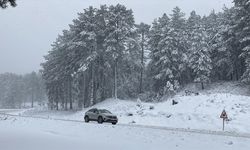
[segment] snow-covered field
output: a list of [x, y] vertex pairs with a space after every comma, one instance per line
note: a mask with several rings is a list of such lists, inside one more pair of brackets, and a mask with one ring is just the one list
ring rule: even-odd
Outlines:
[[[240, 149], [245, 150], [250, 149], [250, 122], [249, 118], [250, 114], [250, 98], [248, 95], [248, 88], [233, 82], [227, 83], [217, 83], [210, 86], [204, 91], [198, 91], [194, 85], [189, 85], [185, 88], [191, 90], [201, 93], [197, 96], [193, 95], [187, 97], [184, 93], [184, 90], [174, 97], [163, 102], [159, 103], [140, 103], [130, 100], [119, 100], [109, 99], [92, 107], [108, 109], [119, 117], [119, 125], [104, 124], [100, 125], [96, 123], [73, 122], [54, 120], [51, 118], [59, 118], [69, 120], [74, 120], [83, 121], [84, 113], [90, 108], [75, 112], [71, 111], [50, 111], [45, 108], [39, 107], [33, 109], [21, 110], [0, 110], [0, 113], [4, 113], [19, 115], [42, 117], [48, 119], [31, 118], [27, 118], [15, 116], [10, 116], [0, 115], [0, 149], [19, 149], [23, 148], [24, 150], [37, 148], [46, 149], [73, 149], [69, 147], [76, 149], [135, 149], [149, 150], [174, 149], [185, 149], [189, 150], [198, 149]], [[241, 137], [227, 136], [221, 132], [218, 134], [204, 134], [213, 131], [222, 131], [222, 119], [219, 117], [223, 109], [227, 111], [229, 118], [225, 128], [226, 132], [230, 132], [230, 135], [247, 135], [246, 138]], [[195, 132], [182, 132], [186, 129], [197, 129], [204, 132], [202, 134]], [[177, 105], [172, 105], [172, 99], [179, 102]], [[176, 130], [173, 128], [179, 128], [182, 130]], [[16, 144], [10, 144], [14, 140]]]
[[213, 149], [228, 150], [246, 150], [250, 149], [250, 138], [244, 138], [202, 134], [174, 131], [126, 126], [115, 126], [107, 124], [88, 123], [90, 124], [82, 123], [50, 120], [16, 117], [7, 117], [3, 115], [0, 115], [0, 149], [5, 150], [67, 150], [71, 149], [76, 150], [80, 150], [84, 149], [89, 150], [117, 150], [115, 149], [124, 150], [164, 150], [168, 149], [175, 150], [209, 150]]
[[[108, 109], [119, 117], [119, 124], [131, 124], [155, 126], [180, 128], [195, 129], [201, 129], [217, 131], [222, 131], [222, 120], [219, 116], [224, 108], [228, 114], [229, 120], [225, 126], [225, 131], [235, 132], [250, 133], [250, 120], [248, 119], [250, 115], [250, 96], [247, 96], [248, 88], [245, 87], [233, 82], [226, 83], [218, 83], [214, 84], [204, 91], [198, 91], [200, 93], [198, 96], [192, 95], [186, 97], [183, 91], [176, 96], [170, 99], [160, 103], [140, 103], [140, 105], [135, 101], [109, 99], [92, 107]], [[49, 111], [44, 108], [36, 108], [33, 109], [8, 112], [12, 114], [18, 114], [31, 116], [38, 116], [52, 118], [57, 118], [75, 120], [83, 121], [84, 114], [89, 108], [82, 111], [75, 112], [57, 111]], [[186, 88], [197, 91], [197, 87], [190, 85]], [[172, 100], [178, 101], [178, 105], [172, 105]]]

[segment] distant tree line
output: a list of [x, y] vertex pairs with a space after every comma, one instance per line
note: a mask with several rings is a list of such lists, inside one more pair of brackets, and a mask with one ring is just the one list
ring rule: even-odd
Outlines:
[[32, 73], [24, 75], [18, 75], [10, 73], [0, 74], [0, 108], [18, 108], [33, 107], [35, 103], [40, 103], [46, 102], [47, 99], [44, 85], [43, 80], [40, 74], [33, 72]]
[[216, 13], [213, 11], [207, 16], [200, 16], [193, 10], [187, 19], [184, 14], [178, 7], [174, 8], [171, 15], [163, 14], [162, 17], [155, 19], [151, 26], [144, 23], [139, 24], [135, 24], [132, 10], [128, 9], [124, 5], [109, 6], [103, 5], [98, 8], [90, 7], [78, 14], [78, 18], [74, 19], [68, 30], [64, 30], [62, 34], [58, 36], [47, 56], [45, 56], [46, 62], [42, 64], [43, 68], [43, 78], [44, 78], [50, 106], [51, 109], [73, 109], [74, 103], [79, 108], [91, 106], [108, 98], [139, 98], [151, 101], [155, 99], [157, 100], [165, 95], [172, 95], [186, 84], [193, 82], [199, 83], [203, 90], [208, 82], [220, 80], [240, 80], [248, 83], [250, 77], [250, 0], [234, 0], [235, 6], [231, 8], [224, 8], [223, 12]]

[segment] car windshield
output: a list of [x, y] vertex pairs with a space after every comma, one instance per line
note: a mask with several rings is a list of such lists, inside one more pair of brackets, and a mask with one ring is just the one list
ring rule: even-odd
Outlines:
[[98, 111], [100, 112], [98, 113], [105, 113], [112, 114], [110, 111], [103, 109]]
[[96, 111], [96, 109], [91, 109], [87, 112], [92, 112]]

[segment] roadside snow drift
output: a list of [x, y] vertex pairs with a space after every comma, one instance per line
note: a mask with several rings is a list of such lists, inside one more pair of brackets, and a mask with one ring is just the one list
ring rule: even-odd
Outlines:
[[[103, 102], [92, 107], [107, 109], [118, 116], [119, 120], [119, 124], [134, 124], [155, 126], [174, 127], [179, 128], [196, 129], [200, 129], [220, 131], [222, 130], [222, 120], [220, 117], [222, 110], [225, 109], [228, 115], [229, 119], [225, 125], [225, 130], [232, 132], [246, 132], [250, 133], [250, 120], [248, 119], [250, 115], [250, 97], [248, 96], [237, 95], [225, 93], [217, 93], [213, 94], [201, 94], [197, 96], [188, 96], [178, 95], [173, 98], [161, 103], [140, 103], [132, 101], [118, 100], [110, 99]], [[37, 108], [37, 109], [28, 110], [20, 114], [45, 117], [52, 118], [60, 118], [74, 120], [79, 120], [83, 121], [85, 111], [89, 110], [88, 109], [78, 112], [52, 111]], [[172, 105], [172, 101], [173, 99], [179, 103], [176, 105]], [[17, 114], [16, 112], [13, 114]]]

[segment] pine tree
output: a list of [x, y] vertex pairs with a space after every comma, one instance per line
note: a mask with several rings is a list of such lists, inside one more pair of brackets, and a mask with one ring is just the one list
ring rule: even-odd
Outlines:
[[119, 72], [120, 74], [119, 79], [119, 83], [118, 88], [119, 98], [127, 99], [128, 98], [138, 98], [138, 94], [140, 94], [141, 68], [142, 66], [141, 61], [142, 57], [141, 50], [141, 46], [139, 40], [140, 38], [135, 30], [130, 37], [126, 42], [126, 47], [125, 52], [121, 61], [122, 61], [119, 66]]
[[110, 54], [111, 58], [113, 59], [111, 63], [113, 67], [113, 73], [114, 71], [113, 80], [114, 78], [113, 85], [113, 97], [117, 99], [117, 95], [118, 75], [118, 71], [120, 60], [122, 60], [126, 48], [125, 45], [126, 42], [129, 38], [131, 36], [132, 30], [134, 27], [134, 21], [133, 14], [132, 10], [127, 10], [125, 6], [119, 4], [115, 6], [110, 6], [109, 9], [108, 24], [107, 24], [109, 28], [108, 33], [109, 33], [106, 39], [106, 44], [107, 50]]
[[222, 80], [238, 80], [239, 78], [243, 73], [244, 68], [243, 64], [244, 60], [240, 55], [243, 51], [238, 47], [240, 47], [240, 43], [238, 38], [236, 34], [237, 34], [236, 30], [239, 30], [236, 28], [237, 20], [236, 14], [236, 10], [234, 7], [229, 9], [228, 8], [224, 8], [224, 12], [219, 14], [218, 17], [220, 21], [219, 22], [217, 26], [218, 30], [218, 33], [214, 40], [215, 43], [212, 45], [213, 51], [214, 72], [216, 72], [219, 79]]
[[187, 38], [186, 25], [185, 14], [182, 12], [181, 11], [179, 7], [177, 7], [173, 9], [173, 13], [171, 15], [171, 25], [170, 23], [171, 28], [170, 33], [169, 32], [171, 38], [166, 43], [169, 48], [172, 61], [173, 69], [174, 79], [173, 81], [169, 81], [176, 87], [176, 90], [178, 86], [177, 85], [185, 83], [186, 78], [185, 76], [185, 72], [187, 68], [186, 63], [187, 65], [187, 48], [188, 50]]
[[140, 78], [139, 93], [142, 93], [143, 91], [143, 80], [145, 64], [145, 52], [148, 48], [148, 38], [149, 34], [150, 26], [144, 23], [140, 23], [142, 24], [137, 25], [137, 31], [136, 31], [139, 37], [139, 39], [138, 40], [141, 51], [141, 65]]
[[240, 44], [240, 48], [242, 51], [241, 57], [245, 58], [246, 70], [244, 73], [243, 77], [243, 81], [248, 82], [249, 82], [250, 72], [250, 54], [249, 56], [250, 50], [250, 1], [248, 0], [234, 0], [236, 9], [237, 9], [237, 13], [238, 23], [236, 28], [238, 29], [236, 32], [237, 35], [239, 39]]
[[185, 65], [187, 61], [186, 51], [187, 49], [185, 25], [186, 23], [184, 16], [185, 16], [178, 7], [173, 9], [173, 14], [171, 14], [170, 20], [166, 14], [156, 22], [154, 24], [152, 28], [150, 42], [152, 51], [151, 54], [151, 58], [152, 60], [150, 64], [151, 69], [155, 82], [154, 86], [156, 91], [161, 95], [169, 93], [170, 94], [174, 93], [178, 89], [181, 81], [183, 83], [182, 76], [183, 78], [183, 73], [187, 67]]
[[167, 51], [164, 50], [165, 46], [165, 41], [164, 43], [163, 39], [167, 39], [167, 41], [169, 37], [170, 25], [170, 20], [169, 18], [165, 13], [162, 17], [157, 20], [154, 21], [153, 24], [152, 28], [150, 32], [150, 36], [149, 43], [151, 52], [150, 53], [150, 58], [151, 60], [148, 66], [149, 76], [153, 78], [153, 83], [152, 90], [161, 95], [163, 95], [163, 89], [166, 83], [166, 79], [173, 77], [172, 71], [170, 70], [171, 64], [168, 56]]
[[209, 47], [207, 41], [208, 37], [203, 24], [202, 25], [201, 17], [199, 16], [193, 11], [190, 16], [188, 20], [190, 34], [189, 37], [189, 51], [188, 49], [189, 55], [189, 65], [193, 71], [195, 76], [195, 77], [194, 81], [202, 84], [201, 85], [202, 89], [204, 89], [204, 83], [211, 81], [209, 80], [212, 68], [212, 62], [210, 56]]
[[[237, 80], [245, 72], [243, 79], [247, 79], [250, 71], [245, 71], [244, 60], [248, 65], [248, 49], [249, 45], [248, 36], [249, 18], [247, 14], [249, 6], [248, 1], [237, 1], [237, 7], [230, 9], [224, 9], [224, 12], [218, 13], [213, 12], [208, 16], [202, 18], [193, 11], [187, 21], [185, 18], [185, 14], [177, 7], [173, 9], [173, 13], [169, 17], [165, 14], [153, 22], [152, 27], [149, 32], [149, 25], [142, 24], [135, 26], [133, 12], [122, 5], [110, 6], [103, 5], [99, 8], [90, 7], [78, 14], [78, 18], [74, 19], [68, 30], [64, 30], [62, 35], [60, 35], [52, 46], [52, 49], [46, 57], [46, 61], [43, 65], [43, 78], [44, 78], [51, 108], [62, 109], [67, 109], [68, 103], [71, 109], [74, 103], [78, 103], [78, 108], [91, 106], [108, 98], [136, 98], [148, 92], [152, 95], [162, 96], [175, 94], [178, 89], [186, 84], [194, 81], [200, 83], [204, 89], [204, 83], [208, 82], [212, 79], [217, 80]], [[149, 64], [145, 64], [146, 58], [146, 49], [150, 49], [150, 60]]]
[[[52, 49], [46, 57], [46, 61], [43, 65], [43, 77], [46, 81], [46, 86], [48, 93], [51, 106], [56, 105], [57, 110], [60, 102], [65, 110], [69, 101], [71, 110], [72, 104], [77, 99], [79, 108], [93, 105], [109, 97], [116, 97], [118, 92], [122, 95], [121, 92], [128, 90], [124, 88], [125, 82], [134, 84], [137, 83], [138, 61], [139, 60], [138, 53], [139, 50], [135, 32], [134, 31], [134, 19], [131, 10], [127, 10], [124, 6], [120, 5], [107, 7], [106, 5], [102, 5], [99, 9], [91, 7], [85, 9], [83, 13], [79, 13], [78, 18], [73, 20], [69, 30], [64, 30], [62, 36], [61, 34], [52, 46]], [[124, 96], [136, 94], [137, 89], [133, 89], [126, 91]], [[134, 74], [128, 73], [130, 72], [137, 72]], [[128, 70], [126, 67], [132, 68]]]

